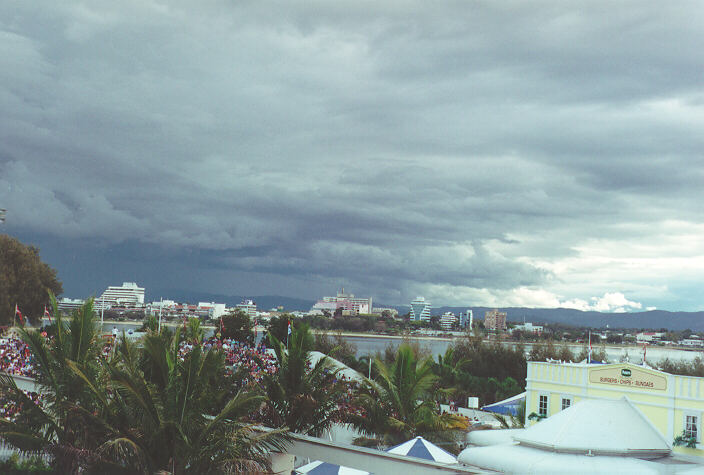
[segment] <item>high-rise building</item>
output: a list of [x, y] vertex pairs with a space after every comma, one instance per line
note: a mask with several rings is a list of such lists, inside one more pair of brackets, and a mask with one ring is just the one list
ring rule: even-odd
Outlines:
[[125, 307], [140, 307], [144, 306], [145, 289], [140, 287], [135, 282], [125, 282], [120, 286], [109, 286], [100, 297], [96, 298], [94, 304], [96, 310], [118, 306]]
[[451, 312], [447, 312], [441, 316], [439, 323], [441, 327], [445, 330], [450, 330], [458, 321], [457, 317]]
[[420, 296], [413, 300], [410, 304], [411, 309], [410, 314], [410, 319], [414, 321], [425, 321], [430, 319], [431, 305], [430, 301], [426, 301], [424, 297]]
[[501, 312], [497, 309], [489, 311], [485, 312], [485, 316], [484, 325], [487, 330], [497, 330], [501, 331], [506, 330], [506, 324], [507, 312]]
[[473, 318], [473, 311], [469, 308], [466, 313], [460, 313], [459, 320], [459, 324], [460, 328], [464, 328], [467, 327], [472, 328]]

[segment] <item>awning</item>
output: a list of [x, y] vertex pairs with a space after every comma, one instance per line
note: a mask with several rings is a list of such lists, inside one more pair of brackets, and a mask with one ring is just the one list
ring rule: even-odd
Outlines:
[[504, 400], [482, 407], [481, 409], [485, 411], [500, 414], [504, 414], [517, 415], [518, 408], [521, 404], [525, 402], [526, 396], [526, 392], [516, 395]]

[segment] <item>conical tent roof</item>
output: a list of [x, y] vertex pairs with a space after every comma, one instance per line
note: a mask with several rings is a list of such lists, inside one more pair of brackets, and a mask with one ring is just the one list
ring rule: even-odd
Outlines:
[[645, 457], [655, 457], [667, 455], [672, 451], [669, 444], [650, 422], [627, 398], [615, 400], [584, 400], [534, 425], [513, 438], [522, 445], [566, 453], [585, 453], [609, 455], [627, 455]]
[[296, 469], [296, 474], [317, 475], [369, 475], [370, 472], [351, 468], [330, 463], [321, 461], [315, 461]]
[[418, 437], [386, 450], [389, 453], [420, 458], [437, 462], [451, 464], [457, 463], [455, 456], [431, 443], [423, 438], [419, 436]]

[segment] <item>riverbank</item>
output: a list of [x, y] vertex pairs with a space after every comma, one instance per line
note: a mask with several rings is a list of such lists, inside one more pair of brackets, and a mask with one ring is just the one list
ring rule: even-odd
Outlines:
[[[451, 336], [425, 335], [411, 334], [399, 335], [381, 334], [362, 332], [351, 332], [332, 330], [311, 329], [311, 334], [326, 334], [333, 337], [338, 334], [345, 338], [399, 341], [407, 340], [450, 343], [465, 337], [464, 333]], [[642, 352], [643, 348], [642, 344], [630, 343], [612, 344], [596, 343], [592, 345], [594, 350], [600, 350], [604, 349], [610, 352], [624, 350], [632, 350]], [[678, 346], [647, 345], [647, 351], [669, 350], [693, 353], [704, 354], [704, 348], [697, 348]], [[104, 329], [108, 326], [129, 327], [135, 330], [143, 325], [141, 321], [119, 321], [105, 320], [103, 325]], [[500, 344], [514, 347], [520, 345], [531, 348], [535, 346], [546, 346], [551, 343], [545, 341], [529, 342], [520, 342], [509, 340], [498, 340]], [[552, 342], [553, 346], [559, 347], [566, 345], [572, 350], [576, 348], [580, 350], [588, 344], [571, 342]], [[173, 328], [183, 326], [183, 322], [162, 322], [162, 325]], [[214, 332], [218, 330], [218, 325], [203, 325], [202, 328]], [[257, 333], [262, 333], [267, 330], [263, 325], [259, 325], [254, 328]], [[483, 343], [494, 343], [498, 341], [490, 338], [483, 338]]]

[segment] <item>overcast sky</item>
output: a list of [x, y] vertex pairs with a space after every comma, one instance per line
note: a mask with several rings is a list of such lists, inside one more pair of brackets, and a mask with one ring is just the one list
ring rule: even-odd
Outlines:
[[7, 1], [0, 2], [0, 207], [9, 209], [0, 230], [41, 247], [43, 258], [57, 269], [68, 297], [83, 297], [126, 280], [139, 282], [155, 300], [164, 289], [189, 289], [234, 295], [280, 295], [307, 298], [333, 294], [339, 287], [386, 304], [404, 304], [419, 294], [439, 305], [532, 306], [628, 311], [648, 309], [702, 310], [704, 271], [704, 5], [700, 2], [589, 2], [588, 8], [573, 2], [442, 2], [282, 1]]

